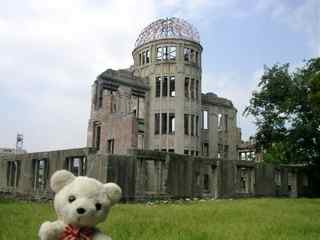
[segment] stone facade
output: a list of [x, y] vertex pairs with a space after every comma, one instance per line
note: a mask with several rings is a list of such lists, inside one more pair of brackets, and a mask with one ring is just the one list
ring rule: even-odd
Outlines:
[[206, 127], [202, 127], [201, 132], [202, 155], [220, 159], [231, 160], [238, 160], [238, 153], [237, 148], [241, 141], [241, 130], [237, 126], [237, 109], [233, 105], [231, 101], [227, 99], [218, 97], [216, 94], [212, 93], [202, 94], [202, 116], [207, 115], [208, 122]]
[[147, 104], [146, 100], [148, 93], [148, 86], [139, 78], [134, 76], [131, 71], [123, 70], [115, 71], [110, 69], [99, 75], [92, 87], [93, 97], [92, 95], [91, 114], [88, 129], [87, 146], [96, 148], [99, 153], [106, 154], [114, 154], [112, 153], [122, 154], [126, 153], [128, 149], [135, 148], [142, 148], [145, 144], [144, 134], [145, 130], [145, 124], [144, 120], [147, 114], [145, 110]]

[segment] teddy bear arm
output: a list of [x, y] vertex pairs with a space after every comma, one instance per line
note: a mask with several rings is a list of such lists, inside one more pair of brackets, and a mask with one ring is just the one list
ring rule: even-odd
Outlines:
[[57, 221], [51, 222], [47, 221], [42, 224], [40, 228], [39, 233], [40, 240], [54, 240], [58, 239], [59, 235], [61, 234], [64, 229], [65, 225], [62, 221]]
[[107, 236], [104, 234], [100, 232], [98, 232], [95, 234], [94, 235], [92, 239], [93, 240], [113, 240], [108, 236]]

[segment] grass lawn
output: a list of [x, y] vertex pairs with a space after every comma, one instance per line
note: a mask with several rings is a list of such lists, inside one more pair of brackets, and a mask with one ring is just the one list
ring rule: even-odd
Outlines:
[[[244, 199], [242, 200], [220, 200], [179, 204], [162, 204], [158, 205], [132, 204], [119, 204], [113, 208], [106, 223], [100, 224], [99, 228], [116, 240], [186, 240], [203, 240], [207, 239], [230, 240], [300, 240], [304, 239], [320, 240], [320, 199]], [[55, 215], [51, 204], [27, 203], [0, 200], [0, 240], [27, 240], [36, 239], [39, 226], [44, 220], [55, 220]]]

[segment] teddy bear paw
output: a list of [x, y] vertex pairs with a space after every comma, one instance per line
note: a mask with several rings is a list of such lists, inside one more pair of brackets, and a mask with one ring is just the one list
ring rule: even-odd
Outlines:
[[61, 224], [57, 222], [51, 222], [47, 221], [42, 224], [39, 231], [39, 236], [40, 240], [55, 240], [59, 234], [61, 230]]

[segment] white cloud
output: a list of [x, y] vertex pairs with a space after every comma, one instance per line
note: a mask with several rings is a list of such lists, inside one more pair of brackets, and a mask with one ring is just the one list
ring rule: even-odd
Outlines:
[[[14, 146], [14, 140], [16, 132], [20, 131], [25, 134], [25, 146], [29, 151], [76, 147], [85, 145], [87, 122], [89, 117], [90, 87], [98, 74], [108, 68], [121, 68], [129, 66], [132, 62], [131, 52], [133, 48], [135, 39], [142, 28], [156, 17], [155, 1], [109, 1], [95, 6], [92, 1], [49, 1], [33, 0], [28, 2], [10, 1], [0, 5], [0, 70], [1, 74], [0, 87], [1, 94], [0, 146]], [[141, 6], [145, 7], [141, 15]]]

